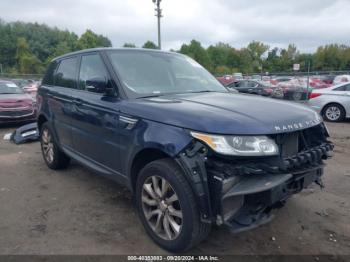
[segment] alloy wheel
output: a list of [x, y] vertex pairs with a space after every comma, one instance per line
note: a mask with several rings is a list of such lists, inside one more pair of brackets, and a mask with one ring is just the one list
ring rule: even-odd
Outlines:
[[156, 176], [152, 176], [147, 178], [143, 185], [142, 192], [142, 208], [148, 224], [159, 237], [166, 240], [175, 240], [180, 234], [182, 229], [183, 219], [183, 214], [178, 197], [176, 193], [167, 180], [162, 177]]
[[339, 108], [335, 106], [330, 106], [332, 107], [327, 108], [326, 113], [325, 111], [326, 116], [329, 120], [336, 121], [340, 118], [341, 114], [341, 112]]
[[54, 148], [53, 144], [52, 137], [48, 129], [44, 129], [42, 135], [42, 148], [44, 155], [46, 161], [51, 164], [54, 160]]
[[293, 100], [297, 101], [301, 100], [302, 96], [302, 93], [300, 92], [295, 92], [293, 95]]

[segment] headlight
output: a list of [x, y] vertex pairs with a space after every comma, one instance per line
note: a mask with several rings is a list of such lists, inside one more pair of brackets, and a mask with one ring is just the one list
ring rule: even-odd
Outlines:
[[204, 134], [195, 132], [191, 132], [191, 135], [195, 138], [206, 143], [208, 146], [216, 152], [224, 155], [245, 156], [266, 156], [277, 155], [279, 150], [275, 142], [271, 139], [265, 136], [223, 136]]

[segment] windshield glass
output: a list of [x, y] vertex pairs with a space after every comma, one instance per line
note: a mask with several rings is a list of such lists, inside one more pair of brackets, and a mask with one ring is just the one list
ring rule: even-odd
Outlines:
[[23, 93], [22, 89], [15, 84], [10, 82], [0, 82], [0, 94], [21, 94]]
[[206, 92], [214, 91], [223, 92], [229, 92], [214, 77], [199, 64], [190, 58], [182, 55], [176, 54], [156, 52], [134, 51], [121, 50], [109, 51], [109, 56], [114, 68], [119, 74], [122, 81], [127, 88], [127, 92], [134, 97], [139, 97], [177, 93]]

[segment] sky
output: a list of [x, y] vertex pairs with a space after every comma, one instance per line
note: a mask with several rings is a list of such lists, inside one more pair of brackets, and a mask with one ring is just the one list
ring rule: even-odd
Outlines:
[[[205, 47], [218, 42], [225, 42], [237, 48], [241, 48], [254, 40], [261, 41], [272, 47], [286, 47], [290, 43], [295, 44], [303, 52], [314, 52], [318, 46], [333, 43], [350, 45], [350, 0], [162, 0], [161, 5], [164, 16], [162, 20], [162, 43], [163, 49], [179, 49], [183, 43], [187, 43], [194, 39], [199, 40]], [[38, 22], [75, 32], [80, 35], [88, 28], [111, 39], [114, 47], [120, 47], [126, 42], [140, 46], [149, 39], [157, 44], [157, 27], [154, 6], [151, 0], [29, 0], [0, 0], [0, 18], [8, 22], [15, 21]]]

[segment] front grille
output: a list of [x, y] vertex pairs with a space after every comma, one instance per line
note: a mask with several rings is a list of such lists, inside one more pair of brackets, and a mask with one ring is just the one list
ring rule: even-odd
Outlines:
[[323, 124], [322, 124], [303, 130], [289, 133], [285, 133], [276, 135], [274, 139], [279, 147], [280, 151], [280, 155], [283, 157], [290, 157], [297, 154], [310, 149], [321, 145], [327, 141], [325, 131]]
[[31, 109], [26, 109], [28, 110], [16, 111], [0, 111], [0, 118], [17, 118], [29, 116], [33, 114], [35, 112]]
[[281, 156], [284, 157], [289, 157], [298, 153], [299, 151], [299, 133], [297, 132], [293, 132], [295, 133], [290, 133], [283, 135], [281, 135], [277, 138], [275, 139], [279, 142], [276, 143], [280, 144], [280, 148]]

